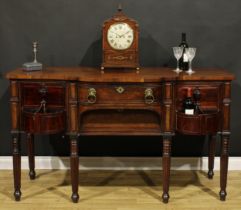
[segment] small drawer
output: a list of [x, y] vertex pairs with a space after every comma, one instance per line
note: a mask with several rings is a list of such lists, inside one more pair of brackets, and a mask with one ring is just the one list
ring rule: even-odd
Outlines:
[[22, 106], [39, 106], [42, 99], [46, 100], [46, 104], [49, 108], [49, 106], [54, 106], [59, 107], [57, 106], [63, 107], [65, 104], [65, 87], [64, 83], [58, 82], [51, 82], [47, 83], [39, 82], [23, 82], [21, 85], [21, 91], [23, 102]]
[[79, 85], [78, 95], [79, 99], [81, 105], [102, 104], [110, 104], [114, 105], [125, 104], [131, 105], [129, 104], [155, 105], [160, 104], [161, 98], [161, 86], [153, 84], [138, 85], [116, 84], [96, 85]]
[[36, 109], [25, 109], [23, 112], [23, 119], [24, 131], [31, 133], [46, 134], [51, 134], [58, 133], [64, 131], [65, 127], [65, 114], [64, 110], [54, 110], [48, 109], [46, 113], [36, 113]]
[[176, 115], [176, 130], [181, 133], [183, 134], [196, 135], [200, 135], [213, 134], [217, 133], [219, 126], [219, 112], [209, 113], [207, 112], [202, 114], [194, 115], [187, 115], [183, 113], [179, 112], [177, 112]]
[[177, 107], [177, 110], [181, 110], [182, 108], [183, 102], [184, 100], [187, 96], [187, 89], [190, 88], [192, 93], [193, 94], [195, 90], [198, 90], [200, 94], [200, 107], [205, 110], [219, 110], [220, 106], [221, 97], [221, 93], [220, 88], [221, 90], [221, 84], [219, 83], [210, 84], [206, 83], [199, 82], [197, 83], [179, 84], [177, 88], [177, 99], [176, 103]]

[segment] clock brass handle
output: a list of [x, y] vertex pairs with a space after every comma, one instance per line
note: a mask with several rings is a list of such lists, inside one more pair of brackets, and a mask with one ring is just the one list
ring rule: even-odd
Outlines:
[[153, 90], [151, 88], [147, 88], [144, 93], [144, 97], [146, 105], [147, 104], [152, 104], [154, 102], [155, 98], [153, 94]]
[[97, 99], [96, 94], [96, 90], [94, 88], [90, 88], [89, 87], [88, 92], [87, 100], [89, 104], [94, 104], [96, 101], [96, 97]]

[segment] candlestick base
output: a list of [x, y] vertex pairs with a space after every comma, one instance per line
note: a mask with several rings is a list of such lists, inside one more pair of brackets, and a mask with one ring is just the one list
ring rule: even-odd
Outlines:
[[42, 63], [36, 62], [27, 62], [29, 63], [24, 63], [23, 66], [23, 70], [26, 71], [37, 71], [42, 70], [43, 66]]

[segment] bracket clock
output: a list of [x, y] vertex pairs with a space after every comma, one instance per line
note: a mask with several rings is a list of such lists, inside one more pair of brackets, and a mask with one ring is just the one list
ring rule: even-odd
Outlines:
[[103, 25], [102, 34], [102, 54], [103, 58], [101, 67], [102, 71], [106, 68], [133, 68], [139, 71], [139, 59], [138, 42], [139, 28], [138, 23], [134, 20], [126, 16], [122, 11], [121, 5], [119, 6], [116, 14], [110, 19], [105, 21]]

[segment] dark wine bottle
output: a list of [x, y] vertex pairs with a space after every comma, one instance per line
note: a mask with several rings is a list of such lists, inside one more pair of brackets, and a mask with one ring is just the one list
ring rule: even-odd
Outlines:
[[186, 52], [186, 48], [188, 48], [188, 45], [186, 41], [186, 33], [182, 33], [182, 41], [180, 45], [178, 46], [183, 47], [183, 52], [182, 56], [179, 60], [179, 68], [183, 70], [188, 70], [189, 66], [189, 64], [187, 56], [185, 50]]
[[200, 89], [196, 88], [193, 90], [193, 97], [195, 108], [194, 113], [197, 114], [201, 114], [203, 113], [201, 109], [200, 108], [200, 104], [201, 94]]
[[187, 95], [184, 101], [183, 102], [183, 112], [188, 115], [194, 115], [195, 111], [195, 105], [192, 98], [191, 88], [188, 88], [187, 91]]

